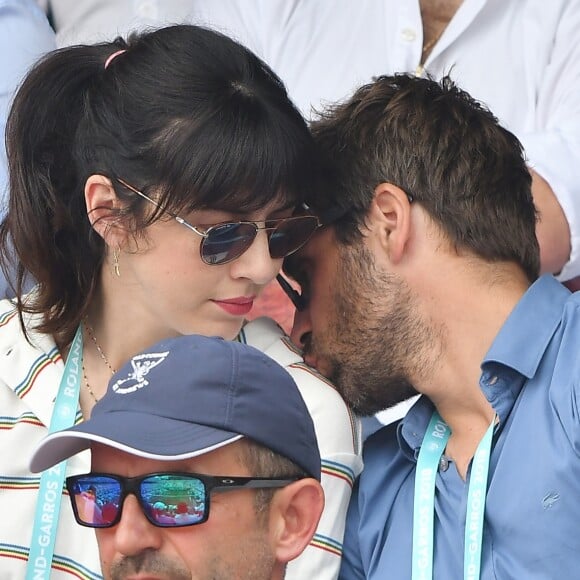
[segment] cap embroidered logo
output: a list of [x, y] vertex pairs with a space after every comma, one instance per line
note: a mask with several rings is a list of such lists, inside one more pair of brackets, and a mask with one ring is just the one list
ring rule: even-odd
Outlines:
[[149, 371], [164, 361], [169, 353], [168, 351], [161, 353], [150, 353], [138, 355], [131, 359], [131, 363], [133, 370], [126, 378], [117, 380], [111, 387], [116, 394], [129, 394], [150, 384], [145, 378]]

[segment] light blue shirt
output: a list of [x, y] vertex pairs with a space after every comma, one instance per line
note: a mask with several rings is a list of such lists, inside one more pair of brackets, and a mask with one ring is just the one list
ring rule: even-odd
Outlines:
[[[572, 294], [550, 276], [543, 276], [532, 285], [517, 305], [495, 339], [482, 364], [481, 389], [498, 414], [499, 422], [494, 433], [484, 527], [481, 579], [550, 579], [567, 580], [580, 577], [580, 292]], [[403, 420], [378, 431], [365, 442], [364, 467], [349, 507], [340, 579], [403, 580], [411, 579], [413, 502], [416, 458], [434, 406], [422, 396]], [[463, 549], [468, 482], [461, 481], [454, 464], [440, 466], [436, 483], [435, 513], [434, 578], [440, 580], [461, 580], [463, 576]]]
[[[4, 133], [8, 113], [14, 93], [28, 69], [41, 55], [55, 48], [55, 36], [47, 20], [45, 15], [33, 0], [0, 0], [0, 127], [1, 131], [0, 156], [0, 219], [4, 217], [7, 207], [7, 195], [8, 180]], [[0, 270], [0, 298], [3, 298], [6, 290], [6, 282]]]

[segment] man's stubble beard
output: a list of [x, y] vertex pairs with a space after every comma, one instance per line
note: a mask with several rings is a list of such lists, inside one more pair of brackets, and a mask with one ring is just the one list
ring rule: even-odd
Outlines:
[[123, 580], [131, 574], [142, 573], [163, 575], [172, 580], [271, 580], [276, 563], [275, 558], [270, 549], [267, 532], [268, 528], [268, 519], [264, 517], [264, 521], [258, 521], [257, 529], [249, 530], [245, 537], [240, 539], [240, 545], [236, 546], [237, 558], [225, 557], [220, 553], [208, 556], [206, 561], [201, 563], [198, 570], [191, 571], [183, 567], [181, 563], [153, 549], [147, 549], [133, 556], [128, 556], [113, 564], [107, 579], [112, 580]]
[[175, 580], [191, 580], [191, 573], [179, 563], [152, 549], [148, 549], [132, 556], [128, 556], [112, 564], [108, 578], [111, 580], [122, 580], [132, 574], [142, 573], [157, 574], [163, 574]]
[[396, 275], [378, 270], [371, 252], [361, 243], [355, 246], [341, 246], [339, 264], [332, 300], [331, 319], [327, 330], [320, 338], [312, 337], [311, 349], [330, 366], [330, 378], [349, 406], [359, 415], [372, 415], [416, 395], [417, 391], [411, 382], [411, 377], [428, 376], [436, 361], [436, 350], [441, 343], [441, 336], [420, 318], [416, 300], [409, 286]]

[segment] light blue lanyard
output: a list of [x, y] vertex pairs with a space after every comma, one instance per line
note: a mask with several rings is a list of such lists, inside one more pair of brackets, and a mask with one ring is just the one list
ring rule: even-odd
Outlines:
[[[437, 412], [434, 412], [426, 431], [418, 457], [415, 480], [413, 527], [412, 580], [433, 580], [434, 524], [435, 484], [440, 460], [451, 433], [450, 429]], [[490, 453], [495, 422], [495, 417], [478, 446], [472, 461], [467, 503], [464, 552], [464, 580], [479, 580], [483, 539], [483, 527]]]
[[[46, 580], [50, 578], [52, 561], [58, 525], [66, 467], [66, 460], [42, 473], [41, 477], [26, 574], [26, 580]], [[80, 326], [72, 342], [52, 414], [49, 433], [68, 428], [74, 424], [78, 406], [80, 386], [80, 370], [82, 366], [83, 340]]]

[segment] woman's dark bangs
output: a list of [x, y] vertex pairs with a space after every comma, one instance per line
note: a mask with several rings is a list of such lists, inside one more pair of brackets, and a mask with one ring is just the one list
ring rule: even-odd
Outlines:
[[162, 196], [162, 203], [168, 210], [176, 213], [203, 208], [208, 208], [243, 214], [257, 211], [275, 201], [284, 206], [299, 206], [313, 186], [315, 166], [313, 142], [306, 126], [302, 126], [293, 119], [274, 117], [263, 110], [260, 116], [241, 115], [234, 119], [221, 115], [215, 115], [202, 123], [187, 124], [174, 131], [171, 140], [166, 140], [159, 156], [162, 183], [168, 184], [168, 190]]

